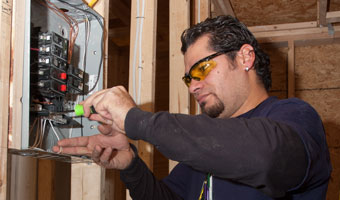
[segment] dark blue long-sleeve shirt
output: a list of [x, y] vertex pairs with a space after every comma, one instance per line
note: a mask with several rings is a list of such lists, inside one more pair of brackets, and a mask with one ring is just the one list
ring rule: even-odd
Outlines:
[[[308, 200], [313, 199], [324, 199], [326, 192], [331, 169], [326, 141], [322, 123], [315, 110], [305, 102], [297, 99], [278, 100], [272, 96], [252, 110], [236, 118], [228, 119], [213, 119], [205, 115], [191, 116], [162, 112], [154, 114], [142, 111], [136, 108], [129, 111], [126, 120], [126, 131], [129, 138], [136, 139], [143, 139], [155, 145], [165, 156], [180, 162], [171, 173], [171, 174], [159, 183], [145, 167], [139, 167], [143, 171], [135, 169], [143, 164], [140, 160], [133, 166], [121, 173], [123, 179], [137, 199], [173, 199], [177, 198], [188, 199], [198, 199], [203, 181], [208, 173], [213, 173], [213, 199], [271, 199], [275, 198]], [[141, 183], [145, 183], [143, 187], [144, 195], [140, 195]], [[130, 179], [138, 175], [139, 179]]]

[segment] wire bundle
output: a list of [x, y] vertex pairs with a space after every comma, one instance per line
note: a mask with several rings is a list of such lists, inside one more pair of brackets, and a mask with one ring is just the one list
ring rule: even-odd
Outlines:
[[[87, 10], [79, 7], [79, 6], [83, 6], [86, 4], [80, 4], [76, 5], [74, 4], [70, 4], [69, 2], [62, 0], [58, 0], [58, 1], [67, 5], [79, 11], [83, 12], [86, 17], [86, 14], [93, 16], [98, 22], [101, 28], [103, 33], [101, 36], [101, 57], [99, 66], [98, 71], [98, 75], [96, 81], [94, 85], [91, 89], [89, 89], [88, 93], [91, 93], [96, 87], [98, 83], [100, 75], [102, 64], [103, 57], [104, 53], [104, 33], [105, 31], [103, 22], [100, 18], [100, 17], [95, 14], [94, 13]], [[86, 36], [86, 50], [90, 34], [90, 31], [86, 31], [89, 33]], [[86, 67], [84, 64], [84, 72], [86, 68]], [[86, 55], [85, 53], [84, 57], [85, 55], [84, 59], [85, 61]], [[90, 30], [89, 28], [86, 29]]]
[[59, 135], [54, 128], [54, 126], [51, 120], [43, 117], [37, 117], [34, 121], [29, 131], [30, 136], [32, 134], [35, 127], [35, 137], [33, 145], [29, 148], [34, 149], [42, 149], [42, 146], [45, 133], [46, 129], [46, 126], [47, 122], [48, 122], [58, 142], [60, 140], [60, 136]]
[[54, 4], [48, 0], [41, 0], [40, 3], [44, 6], [48, 8], [58, 15], [60, 17], [65, 20], [66, 23], [70, 26], [69, 37], [68, 59], [67, 61], [69, 65], [71, 62], [73, 52], [73, 48], [79, 31], [78, 22], [73, 18], [68, 15], [62, 10], [60, 9]]

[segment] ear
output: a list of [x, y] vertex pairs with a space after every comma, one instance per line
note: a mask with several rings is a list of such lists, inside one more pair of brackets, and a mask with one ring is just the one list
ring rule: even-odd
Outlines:
[[255, 54], [254, 49], [251, 45], [247, 44], [244, 44], [240, 49], [238, 53], [239, 58], [241, 62], [242, 66], [244, 70], [248, 71], [253, 67], [255, 59]]

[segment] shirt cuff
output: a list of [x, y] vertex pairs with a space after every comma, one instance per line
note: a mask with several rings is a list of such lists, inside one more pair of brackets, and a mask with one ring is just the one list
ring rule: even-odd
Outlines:
[[124, 125], [126, 134], [130, 139], [137, 140], [142, 140], [146, 138], [146, 131], [148, 127], [149, 121], [149, 120], [152, 116], [151, 112], [142, 111], [142, 110], [136, 107], [130, 109], [127, 114]]

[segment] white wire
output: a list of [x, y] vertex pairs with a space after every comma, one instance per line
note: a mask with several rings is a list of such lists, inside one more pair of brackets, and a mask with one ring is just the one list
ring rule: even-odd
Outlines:
[[[143, 28], [144, 16], [145, 4], [145, 0], [143, 0], [142, 5], [142, 13], [140, 16], [140, 4], [139, 0], [136, 1], [137, 5], [136, 24], [136, 34], [134, 47], [133, 51], [132, 72], [132, 95], [134, 100], [136, 101], [137, 105], [140, 105], [141, 101], [142, 80], [142, 69], [143, 71], [142, 62], [142, 44]], [[136, 91], [136, 69], [137, 51], [137, 47], [138, 49], [138, 91]]]
[[40, 120], [40, 126], [41, 130], [40, 128], [40, 134], [44, 133], [43, 132], [43, 123], [44, 119], [42, 117]]
[[133, 85], [132, 83], [133, 91], [133, 98], [136, 102], [136, 66], [137, 48], [138, 44], [139, 28], [140, 28], [139, 25], [139, 0], [137, 0], [136, 3], [137, 3], [136, 26], [135, 42], [134, 45], [133, 58], [132, 77], [133, 75], [132, 79]]
[[140, 17], [140, 25], [139, 42], [139, 56], [138, 77], [138, 82], [139, 80], [138, 86], [137, 103], [137, 105], [140, 105], [141, 103], [141, 95], [142, 73], [143, 68], [142, 67], [142, 38], [143, 28], [144, 16], [145, 4], [145, 0], [143, 0], [142, 5], [142, 15]]
[[53, 132], [55, 135], [58, 141], [60, 140], [60, 138], [57, 133], [55, 129], [54, 128], [53, 124], [52, 124], [51, 120], [48, 120], [51, 127], [53, 131]]
[[201, 13], [200, 8], [200, 0], [196, 0], [198, 1], [198, 9], [197, 16], [198, 24], [201, 20], [200, 19], [200, 11]]
[[45, 133], [46, 123], [46, 119], [44, 119], [43, 125], [42, 129], [43, 127], [42, 138], [43, 139]]

